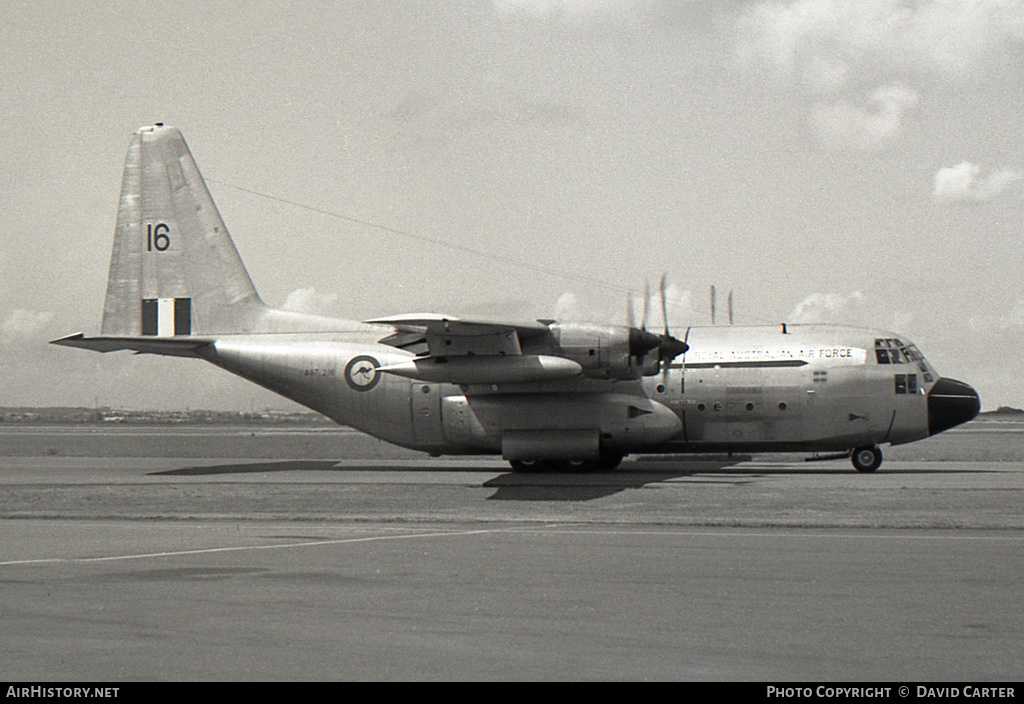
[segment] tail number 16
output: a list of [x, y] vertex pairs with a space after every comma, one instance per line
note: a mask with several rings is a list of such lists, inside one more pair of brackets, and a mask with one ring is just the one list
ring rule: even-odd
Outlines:
[[157, 251], [162, 252], [167, 250], [170, 245], [170, 240], [169, 233], [170, 229], [168, 225], [164, 223], [160, 223], [155, 225], [151, 224], [147, 225], [147, 251]]

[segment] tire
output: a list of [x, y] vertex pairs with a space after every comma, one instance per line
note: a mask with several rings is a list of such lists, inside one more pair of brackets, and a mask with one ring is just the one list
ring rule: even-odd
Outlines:
[[573, 473], [592, 472], [597, 466], [596, 462], [592, 460], [565, 460], [565, 461], [557, 463], [561, 472], [562, 471]]
[[618, 467], [624, 457], [617, 455], [612, 456], [604, 456], [597, 460], [564, 460], [560, 461], [548, 460], [508, 460], [513, 472], [522, 473], [557, 472], [574, 473], [582, 473], [598, 471], [611, 471]]
[[851, 455], [851, 461], [857, 472], [864, 473], [870, 473], [874, 472], [881, 466], [883, 457], [880, 448], [875, 445], [870, 447], [863, 447], [855, 449]]
[[535, 473], [543, 471], [549, 468], [548, 463], [537, 460], [508, 460], [513, 472], [522, 473]]

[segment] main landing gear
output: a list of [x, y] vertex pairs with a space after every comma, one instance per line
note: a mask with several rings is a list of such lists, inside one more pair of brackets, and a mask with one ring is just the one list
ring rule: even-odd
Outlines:
[[623, 455], [607, 455], [595, 460], [510, 460], [509, 464], [514, 472], [528, 473], [547, 472], [575, 472], [608, 471], [616, 469], [622, 461]]
[[865, 473], [870, 473], [876, 471], [881, 465], [883, 459], [881, 449], [877, 446], [856, 448], [851, 455], [851, 461], [854, 467], [858, 472]]

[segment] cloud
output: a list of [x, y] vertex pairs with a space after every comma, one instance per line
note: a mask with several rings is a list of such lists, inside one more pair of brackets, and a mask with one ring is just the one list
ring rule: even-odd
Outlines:
[[846, 101], [841, 101], [828, 105], [819, 104], [812, 112], [809, 118], [809, 124], [821, 143], [832, 148], [874, 149], [882, 146], [894, 139], [902, 126], [905, 116], [917, 106], [919, 98], [916, 92], [900, 85], [888, 85], [875, 90], [869, 100], [869, 108], [863, 108]]
[[752, 4], [742, 15], [737, 25], [740, 59], [751, 70], [767, 65], [776, 77], [817, 90], [835, 89], [860, 76], [870, 84], [885, 76], [929, 78], [957, 82], [1005, 73], [1008, 53], [1024, 46], [1024, 0], [975, 0], [971, 2], [907, 2], [903, 0], [798, 0], [786, 3], [766, 0]]
[[1015, 328], [1020, 329], [1024, 328], [1024, 300], [1018, 300], [1012, 309], [1000, 316], [996, 322], [1000, 330], [1009, 330]]
[[[734, 25], [738, 59], [747, 73], [792, 87], [814, 101], [808, 122], [824, 145], [839, 148], [874, 149], [896, 138], [909, 110], [917, 106], [919, 93], [931, 82], [964, 87], [997, 80], [1019, 73], [1024, 49], [1024, 0], [975, 0], [968, 2], [949, 0], [861, 0], [852, 3], [845, 0], [760, 0], [745, 7]], [[862, 106], [853, 96], [873, 91], [868, 106]]]
[[1015, 349], [1024, 344], [1024, 339], [1020, 339], [1024, 330], [1024, 299], [1019, 299], [1014, 302], [1008, 302], [990, 309], [976, 311], [967, 317], [967, 326], [972, 335], [972, 339], [978, 338], [982, 339], [989, 338], [999, 342], [1004, 349], [1011, 348]]
[[564, 292], [557, 300], [555, 305], [554, 318], [560, 321], [582, 321], [585, 317], [575, 294], [571, 292]]
[[811, 294], [802, 301], [798, 303], [788, 318], [789, 322], [800, 324], [819, 323], [834, 323], [858, 317], [859, 309], [864, 299], [864, 294], [858, 290], [848, 294], [816, 293]]
[[34, 311], [22, 309], [16, 309], [5, 319], [0, 324], [0, 345], [4, 346], [18, 344], [36, 342], [43, 336], [46, 328], [54, 317], [54, 313], [47, 311]]
[[1012, 184], [1024, 179], [1024, 174], [1015, 170], [1000, 170], [979, 179], [980, 167], [965, 161], [956, 166], [940, 169], [935, 176], [935, 187], [933, 195], [936, 201], [943, 203], [955, 203], [959, 202], [976, 203], [990, 200], [1000, 195]]
[[333, 307], [339, 298], [337, 294], [319, 294], [314, 287], [298, 289], [289, 293], [282, 307], [285, 310], [302, 313], [313, 314], [330, 314]]
[[560, 295], [555, 304], [554, 319], [563, 322], [589, 322], [612, 323], [622, 320], [623, 312], [616, 315], [606, 310], [599, 310], [589, 303], [580, 300], [574, 292], [569, 291]]

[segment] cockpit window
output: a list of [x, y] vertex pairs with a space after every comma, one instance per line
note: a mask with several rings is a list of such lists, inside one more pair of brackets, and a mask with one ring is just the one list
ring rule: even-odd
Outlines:
[[935, 378], [934, 374], [921, 353], [914, 344], [905, 344], [897, 338], [877, 338], [875, 344], [876, 363], [881, 364], [913, 364], [922, 372], [924, 383], [931, 383]]

